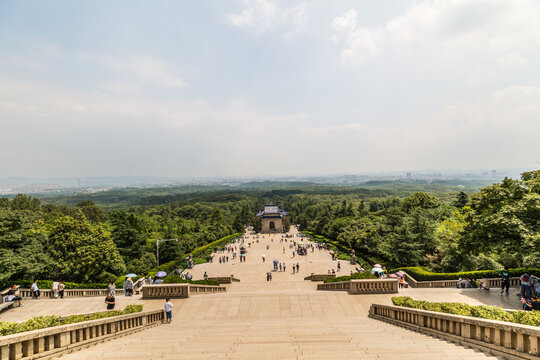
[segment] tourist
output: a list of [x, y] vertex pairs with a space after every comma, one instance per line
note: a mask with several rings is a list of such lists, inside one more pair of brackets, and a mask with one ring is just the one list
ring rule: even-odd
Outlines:
[[283, 272], [287, 271], [286, 270], [286, 265], [287, 264], [283, 263]]
[[164, 307], [166, 312], [166, 316], [167, 324], [170, 324], [172, 319], [172, 311], [173, 305], [169, 298], [166, 298], [166, 300], [164, 304]]
[[107, 305], [107, 310], [113, 310], [115, 306], [115, 297], [109, 292], [106, 297], [105, 302]]
[[283, 264], [279, 263], [279, 271], [282, 271], [282, 265]]
[[332, 270], [332, 274], [335, 274], [335, 270], [333, 268]]
[[58, 288], [59, 290], [59, 295], [62, 300], [64, 296], [64, 291], [66, 286], [64, 282], [65, 281], [61, 281]]
[[206, 271], [205, 271], [203, 276], [204, 280], [208, 280], [208, 276]]
[[54, 298], [58, 298], [58, 291], [59, 283], [58, 281], [54, 281], [52, 284], [52, 288], [53, 296]]
[[292, 268], [293, 270], [293, 274], [295, 274], [295, 267], [293, 264]]
[[500, 278], [501, 276], [501, 294], [503, 294], [505, 289], [506, 289], [506, 295], [509, 295], [510, 279], [510, 275], [508, 269], [510, 269], [506, 265], [503, 271], [502, 269], [499, 273]]
[[533, 294], [536, 298], [540, 298], [540, 279], [536, 278], [533, 279], [533, 284], [532, 289], [534, 294]]
[[267, 272], [267, 282], [270, 281], [270, 276], [271, 276], [270, 272]]
[[115, 289], [116, 287], [113, 281], [111, 281], [108, 286], [108, 289], [109, 293], [113, 296], [115, 296]]
[[337, 271], [339, 272], [341, 268], [341, 265], [339, 260], [337, 263]]
[[299, 270], [299, 263], [297, 263], [296, 266], [296, 271], [298, 274]]
[[33, 293], [33, 297], [37, 299], [39, 299], [40, 295], [40, 291], [38, 286], [37, 284], [38, 280], [34, 280], [33, 285], [32, 283], [31, 289]]
[[529, 300], [531, 297], [531, 278], [527, 271], [520, 277], [521, 285], [521, 295], [523, 299]]
[[404, 288], [405, 282], [404, 277], [400, 276], [399, 279], [399, 288]]
[[128, 296], [127, 288], [126, 287], [128, 278], [127, 276], [123, 282], [122, 288], [124, 291], [124, 295], [127, 296]]
[[262, 257], [262, 261], [264, 264], [265, 260], [265, 256], [263, 253]]
[[132, 296], [133, 294], [133, 282], [131, 278], [128, 278], [126, 284], [127, 297], [128, 296]]
[[17, 301], [18, 305], [19, 306], [23, 306], [22, 302], [22, 298], [18, 292], [18, 290], [19, 286], [14, 284], [10, 289], [7, 293], [6, 300], [8, 302], [12, 302]]

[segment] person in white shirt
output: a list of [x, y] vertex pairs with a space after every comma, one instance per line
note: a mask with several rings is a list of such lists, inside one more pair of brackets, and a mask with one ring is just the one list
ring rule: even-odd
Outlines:
[[54, 298], [58, 298], [59, 284], [59, 283], [60, 282], [56, 281], [52, 283], [52, 289]]
[[168, 324], [170, 324], [172, 319], [172, 311], [173, 305], [169, 298], [167, 298], [165, 303], [164, 306], [166, 313], [166, 319]]
[[33, 296], [37, 299], [39, 299], [40, 295], [40, 291], [37, 284], [38, 280], [35, 280], [31, 287], [31, 289], [33, 292]]

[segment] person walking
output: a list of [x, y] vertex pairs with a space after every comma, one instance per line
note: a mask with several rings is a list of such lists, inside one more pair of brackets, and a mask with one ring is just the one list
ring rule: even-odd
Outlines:
[[525, 300], [529, 300], [531, 297], [531, 278], [527, 271], [520, 277], [521, 283], [521, 297], [525, 299]]
[[66, 286], [64, 282], [65, 281], [61, 281], [58, 288], [59, 289], [59, 293], [60, 299], [63, 299], [64, 295], [64, 291]]
[[271, 277], [270, 272], [267, 272], [267, 279], [266, 277], [267, 282], [270, 281], [270, 275]]
[[108, 286], [108, 290], [111, 295], [112, 293], [112, 296], [115, 296], [115, 289], [116, 287], [113, 281], [111, 281]]
[[339, 260], [337, 263], [337, 271], [339, 272], [341, 268], [341, 265]]
[[115, 297], [109, 292], [106, 297], [105, 302], [107, 304], [106, 308], [108, 309], [106, 310], [113, 310], [115, 306]]
[[404, 277], [400, 276], [399, 279], [399, 288], [404, 288], [404, 286], [405, 282]]
[[52, 284], [52, 288], [53, 296], [54, 298], [58, 298], [58, 291], [59, 283], [58, 281], [54, 281]]
[[299, 270], [299, 263], [297, 263], [296, 266], [296, 271], [298, 274]]
[[501, 295], [503, 294], [506, 289], [506, 295], [509, 295], [510, 279], [510, 275], [508, 269], [510, 269], [506, 265], [503, 271], [502, 269], [499, 273], [500, 278], [501, 276]]
[[206, 271], [205, 271], [203, 276], [204, 280], [208, 280], [208, 276]]
[[132, 296], [133, 294], [133, 282], [131, 278], [128, 278], [126, 284], [126, 290], [128, 294], [127, 296]]
[[282, 269], [282, 263], [279, 263], [279, 270], [281, 273]]
[[124, 291], [124, 295], [127, 296], [128, 296], [127, 286], [127, 282], [128, 278], [127, 276], [123, 282], [122, 288]]
[[169, 298], [166, 298], [166, 300], [164, 304], [164, 307], [166, 312], [166, 316], [167, 324], [170, 324], [172, 320], [172, 311], [173, 305]]
[[265, 254], [262, 254], [262, 262], [265, 263]]
[[34, 280], [33, 285], [32, 283], [31, 289], [33, 293], [33, 297], [37, 299], [39, 299], [40, 295], [40, 291], [38, 286], [37, 284], [38, 280]]

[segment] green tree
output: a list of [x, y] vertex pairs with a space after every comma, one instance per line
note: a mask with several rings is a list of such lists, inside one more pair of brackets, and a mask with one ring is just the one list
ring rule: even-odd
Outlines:
[[124, 273], [126, 269], [124, 262], [111, 238], [105, 232], [101, 226], [92, 226], [87, 221], [74, 219], [70, 217], [65, 217], [55, 221], [49, 235], [50, 253], [55, 262], [52, 266], [53, 277], [76, 282], [101, 282], [110, 280]]

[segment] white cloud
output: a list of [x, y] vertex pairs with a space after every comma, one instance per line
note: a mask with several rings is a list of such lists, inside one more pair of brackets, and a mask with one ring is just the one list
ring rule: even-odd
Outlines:
[[401, 15], [390, 20], [383, 26], [368, 27], [358, 23], [356, 10], [352, 9], [335, 18], [332, 23], [335, 33], [333, 40], [342, 46], [340, 57], [343, 64], [350, 66], [359, 65], [388, 49], [402, 55], [412, 55], [420, 53], [424, 56], [435, 57], [438, 62], [465, 62], [469, 65], [473, 62], [483, 62], [494, 57], [498, 58], [503, 67], [521, 66], [526, 62], [525, 53], [529, 48], [540, 46], [540, 28], [537, 23], [540, 16], [540, 4], [532, 0], [518, 0], [509, 2], [501, 0], [427, 0], [411, 6]]
[[270, 0], [243, 0], [245, 8], [238, 14], [229, 14], [228, 19], [233, 26], [241, 28], [249, 28], [261, 33], [280, 27], [285, 29], [284, 36], [291, 36], [302, 32], [306, 29], [309, 19], [306, 3], [301, 3], [292, 7], [282, 7], [278, 1]]

